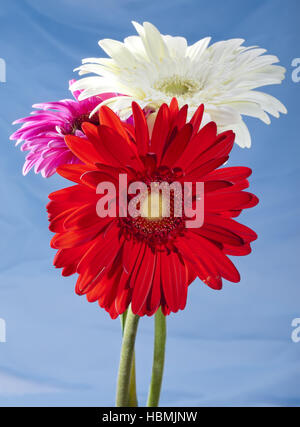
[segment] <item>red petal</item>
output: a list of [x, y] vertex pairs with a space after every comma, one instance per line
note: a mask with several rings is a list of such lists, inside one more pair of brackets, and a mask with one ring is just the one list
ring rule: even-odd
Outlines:
[[145, 248], [144, 256], [137, 273], [134, 279], [135, 283], [132, 296], [132, 310], [134, 314], [143, 315], [146, 313], [142, 310], [142, 308], [145, 303], [151, 288], [155, 270], [156, 266], [156, 258], [149, 247], [147, 245]]
[[115, 309], [117, 314], [122, 314], [128, 307], [130, 303], [132, 295], [132, 289], [130, 288], [126, 288], [121, 291], [119, 291], [115, 301]]
[[122, 260], [122, 264], [123, 268], [129, 276], [133, 268], [139, 253], [141, 250], [141, 244], [132, 239], [130, 240], [126, 240], [124, 243], [123, 255]]
[[53, 264], [57, 268], [64, 268], [68, 270], [68, 271], [65, 270], [63, 275], [75, 274], [78, 263], [91, 244], [91, 241], [86, 244], [75, 248], [64, 249], [58, 250], [54, 258]]
[[112, 166], [122, 166], [124, 167], [129, 166], [133, 167], [142, 168], [143, 166], [138, 156], [136, 147], [134, 144], [130, 143], [121, 136], [113, 129], [106, 126], [100, 126], [98, 130], [101, 142], [101, 147], [98, 147], [99, 151], [104, 158], [109, 161]]
[[176, 117], [174, 122], [172, 123], [172, 127], [177, 127], [179, 131], [185, 124], [186, 124], [188, 108], [188, 105], [184, 105], [179, 111]]
[[63, 249], [58, 250], [54, 258], [53, 264], [54, 264], [56, 268], [61, 268], [66, 266], [72, 263], [77, 260], [78, 262], [92, 243], [89, 242], [86, 244], [75, 248]]
[[236, 182], [247, 178], [251, 175], [252, 171], [250, 168], [244, 167], [225, 167], [227, 168], [222, 168], [214, 171], [207, 175], [206, 180], [225, 180], [231, 182]]
[[132, 102], [132, 108], [134, 120], [135, 134], [135, 138], [139, 155], [146, 155], [148, 151], [149, 145], [149, 135], [147, 123], [145, 115], [143, 111], [140, 107], [136, 102]]
[[202, 128], [198, 134], [192, 139], [188, 145], [180, 158], [176, 163], [176, 166], [180, 167], [186, 170], [194, 160], [196, 158], [211, 146], [215, 142], [217, 135], [217, 128], [215, 122], [210, 122]]
[[190, 170], [203, 164], [211, 160], [223, 157], [228, 156], [233, 147], [235, 135], [232, 131], [228, 131], [220, 134], [212, 145], [195, 159], [189, 166]]
[[107, 289], [111, 286], [111, 282], [115, 279], [109, 279], [106, 274], [101, 280], [97, 282], [93, 288], [86, 293], [87, 300], [90, 302], [94, 302], [100, 299], [107, 291]]
[[96, 237], [96, 235], [100, 232], [103, 227], [102, 222], [100, 221], [92, 226], [83, 229], [73, 230], [67, 231], [62, 233], [58, 233], [52, 238], [51, 243], [51, 247], [56, 249], [69, 248], [79, 246], [84, 244]]
[[136, 258], [137, 259], [135, 259], [131, 261], [135, 264], [134, 265], [132, 269], [131, 274], [129, 281], [129, 284], [132, 289], [134, 289], [137, 284], [136, 285], [136, 280], [135, 280], [138, 275], [138, 273], [142, 263], [143, 263], [144, 255], [146, 250], [146, 246], [145, 243], [141, 243], [140, 250]]
[[222, 280], [219, 272], [216, 267], [215, 263], [207, 255], [202, 247], [198, 245], [197, 247], [190, 242], [192, 241], [185, 238], [177, 240], [176, 244], [185, 259], [187, 259], [192, 265], [193, 269], [202, 281], [209, 286], [214, 289], [219, 290], [222, 288]]
[[80, 179], [81, 175], [88, 171], [96, 170], [95, 169], [95, 167], [91, 165], [79, 164], [67, 164], [69, 165], [64, 165], [57, 167], [56, 172], [61, 176], [71, 181], [78, 183], [80, 183]]
[[233, 263], [226, 256], [217, 246], [206, 239], [194, 234], [189, 233], [190, 241], [191, 245], [196, 251], [200, 249], [205, 251], [208, 257], [210, 257], [213, 261], [223, 277], [228, 280], [234, 282], [240, 282], [240, 277], [239, 273]]
[[111, 220], [110, 216], [105, 218], [100, 218], [97, 214], [95, 205], [86, 204], [71, 212], [64, 222], [65, 229], [70, 230], [89, 228], [95, 224], [98, 224], [100, 230], [104, 228]]
[[230, 210], [235, 210], [244, 209], [250, 207], [254, 204], [254, 205], [258, 203], [257, 198], [250, 193], [246, 192], [239, 191], [241, 192], [214, 192], [205, 194], [205, 200], [204, 202], [206, 211], [215, 212], [220, 212]]
[[97, 162], [102, 162], [103, 160], [98, 153], [91, 142], [85, 138], [81, 138], [73, 135], [66, 135], [65, 140], [66, 144], [75, 156], [79, 158], [82, 162], [91, 165]]
[[73, 207], [69, 209], [63, 211], [57, 215], [52, 219], [49, 218], [50, 221], [49, 230], [55, 233], [61, 233], [65, 231], [64, 223], [67, 217], [76, 210], [76, 207]]
[[104, 182], [114, 183], [116, 187], [118, 185], [118, 181], [115, 176], [109, 173], [110, 172], [94, 171], [84, 173], [81, 177], [81, 182], [93, 189], [96, 190], [99, 183]]
[[163, 165], [171, 167], [176, 161], [181, 154], [182, 153], [189, 142], [193, 130], [192, 125], [188, 124], [187, 124], [182, 127], [182, 128], [177, 134], [175, 138], [172, 140], [165, 153], [161, 162]]
[[99, 111], [99, 116], [100, 124], [103, 125], [107, 126], [113, 129], [130, 144], [130, 140], [121, 120], [120, 119], [110, 108], [106, 106], [102, 106]]
[[161, 254], [161, 262], [163, 266], [161, 269], [161, 278], [162, 286], [166, 302], [168, 306], [172, 312], [177, 312], [180, 308], [180, 307], [185, 305], [185, 299], [183, 302], [182, 297], [186, 293], [182, 292], [182, 287], [186, 286], [186, 271], [185, 267], [180, 259], [176, 253], [172, 252], [167, 255], [165, 252]]
[[98, 127], [100, 127], [89, 122], [83, 122], [81, 126], [82, 130], [88, 139], [92, 144], [95, 148], [99, 145], [100, 141], [99, 140]]
[[78, 265], [77, 271], [80, 275], [76, 285], [76, 292], [80, 294], [84, 293], [97, 283], [107, 272], [121, 247], [121, 245], [118, 237], [119, 229], [114, 223], [110, 229], [110, 230], [100, 236], [95, 243], [86, 253]]
[[146, 313], [150, 316], [154, 314], [160, 306], [161, 300], [161, 253], [157, 250], [156, 257], [156, 265], [153, 280], [152, 286], [149, 293], [147, 300], [147, 305], [148, 313]]
[[173, 124], [176, 119], [177, 116], [179, 111], [178, 104], [178, 102], [176, 98], [172, 98], [172, 99], [169, 106], [170, 120], [172, 124]]
[[213, 159], [205, 163], [199, 167], [188, 172], [181, 180], [181, 181], [190, 182], [199, 182], [202, 180], [206, 180], [206, 175], [223, 164], [227, 161], [229, 157], [227, 155], [226, 157], [216, 158], [218, 159]]
[[251, 229], [244, 225], [237, 222], [236, 221], [229, 218], [225, 218], [218, 215], [209, 214], [205, 214], [205, 224], [209, 224], [216, 225], [225, 229], [227, 229], [231, 231], [242, 238], [245, 242], [249, 242], [253, 241], [257, 239], [257, 234]]
[[233, 185], [229, 182], [225, 181], [206, 181], [206, 177], [205, 179], [204, 186], [204, 191], [207, 193], [219, 190], [225, 188], [230, 187]]
[[251, 247], [249, 243], [247, 243], [242, 246], [239, 247], [235, 246], [226, 245], [226, 243], [223, 247], [223, 252], [229, 255], [239, 256], [243, 256], [247, 255], [251, 253]]
[[170, 129], [169, 110], [167, 104], [162, 104], [158, 112], [154, 125], [150, 144], [149, 152], [156, 153], [157, 157], [157, 162], [160, 162], [161, 157], [166, 141]]
[[223, 244], [227, 244], [233, 246], [240, 246], [244, 244], [243, 239], [237, 235], [229, 231], [224, 228], [216, 226], [217, 225], [211, 225], [206, 223], [198, 229], [190, 229], [191, 232], [202, 236], [210, 240], [218, 242]]
[[198, 131], [202, 121], [204, 110], [204, 106], [203, 104], [199, 106], [195, 112], [191, 120], [190, 119], [190, 124], [192, 124], [193, 128], [193, 135], [191, 136], [194, 136]]
[[66, 203], [69, 202], [72, 204], [82, 203], [84, 201], [91, 201], [95, 200], [96, 196], [95, 192], [91, 190], [85, 186], [81, 185], [74, 185], [76, 186], [67, 187], [57, 191], [49, 194], [49, 199], [58, 202]]

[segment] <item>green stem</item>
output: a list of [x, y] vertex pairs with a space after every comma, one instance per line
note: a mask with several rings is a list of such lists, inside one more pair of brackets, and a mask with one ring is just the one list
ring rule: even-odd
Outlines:
[[135, 353], [133, 353], [133, 358], [132, 362], [130, 379], [129, 394], [129, 399], [128, 406], [131, 407], [137, 407], [138, 405], [136, 389], [136, 382], [135, 363]]
[[155, 316], [155, 329], [154, 348], [153, 361], [152, 376], [149, 391], [147, 403], [147, 407], [154, 407], [158, 406], [159, 402], [161, 388], [163, 375], [165, 355], [166, 333], [166, 318], [163, 314], [160, 307]]
[[[136, 377], [135, 358], [135, 354], [134, 352], [132, 362], [130, 380], [129, 393], [128, 406], [131, 407], [137, 407], [138, 405], [136, 387]], [[127, 313], [127, 309], [121, 316], [122, 333], [124, 333], [125, 326]]]
[[133, 314], [130, 306], [126, 316], [125, 328], [124, 329], [120, 361], [118, 379], [117, 389], [116, 404], [117, 407], [125, 407], [129, 405], [129, 399], [130, 381], [134, 356], [134, 348], [139, 318], [139, 316]]

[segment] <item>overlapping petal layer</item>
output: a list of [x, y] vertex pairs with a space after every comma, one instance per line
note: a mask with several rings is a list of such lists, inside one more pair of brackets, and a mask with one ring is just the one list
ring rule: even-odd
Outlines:
[[[118, 94], [114, 93], [108, 93], [78, 101], [81, 91], [74, 91], [73, 95], [75, 99], [67, 99], [56, 102], [41, 103], [33, 105], [35, 109], [30, 116], [16, 120], [13, 124], [22, 124], [21, 128], [12, 134], [10, 140], [17, 140], [16, 146], [21, 144], [21, 151], [28, 151], [23, 168], [23, 174], [26, 175], [33, 167], [36, 174], [40, 172], [43, 177], [49, 177], [55, 173], [58, 166], [65, 164], [77, 164], [79, 160], [76, 155], [69, 150], [64, 141], [64, 136], [68, 134], [72, 134], [84, 136], [81, 127], [82, 123], [89, 120], [98, 124], [98, 119], [97, 115], [89, 119], [90, 114], [99, 103]], [[69, 84], [73, 84], [76, 80], [72, 80]]]
[[[244, 167], [220, 167], [227, 161], [234, 142], [234, 133], [230, 130], [218, 135], [216, 124], [211, 122], [200, 129], [204, 106], [199, 107], [190, 121], [186, 123], [187, 107], [179, 109], [176, 99], [172, 99], [170, 106], [163, 104], [158, 112], [150, 138], [144, 113], [136, 103], [132, 104], [133, 125], [122, 123], [119, 117], [107, 107], [101, 107], [99, 114], [100, 125], [85, 123], [81, 126], [86, 139], [73, 135], [65, 136], [66, 143], [72, 153], [83, 162], [79, 165], [68, 165], [57, 168], [58, 173], [76, 184], [50, 194], [48, 207], [50, 230], [56, 233], [51, 242], [51, 246], [58, 250], [53, 263], [58, 268], [63, 268], [63, 275], [79, 274], [75, 290], [79, 295], [86, 294], [88, 301], [97, 301], [114, 318], [125, 311], [131, 302], [134, 314], [143, 315], [153, 315], [161, 305], [164, 314], [185, 309], [188, 287], [197, 276], [212, 289], [222, 289], [222, 278], [234, 282], [240, 281], [240, 275], [228, 255], [245, 255], [251, 252], [250, 243], [258, 237], [252, 230], [232, 219], [239, 216], [242, 210], [257, 205], [258, 199], [246, 190], [251, 169]], [[126, 175], [128, 182], [141, 181], [147, 184], [158, 181], [204, 183], [204, 224], [198, 228], [186, 228], [186, 217], [157, 218], [139, 217], [99, 217], [95, 208], [101, 196], [95, 192], [98, 184], [105, 181], [112, 182], [119, 189], [119, 173]], [[117, 190], [116, 201], [121, 197]], [[193, 188], [194, 202], [197, 195]]]
[[278, 117], [280, 113], [286, 113], [286, 109], [282, 103], [270, 95], [254, 89], [280, 83], [284, 79], [285, 67], [276, 65], [279, 61], [277, 57], [272, 55], [265, 55], [266, 50], [255, 46], [247, 47], [243, 45], [244, 39], [233, 39], [222, 41], [209, 45], [211, 38], [205, 37], [189, 47], [185, 38], [160, 34], [157, 28], [148, 22], [142, 25], [132, 22], [139, 36], [126, 37], [123, 43], [109, 39], [100, 40], [99, 45], [110, 58], [86, 58], [78, 69], [81, 76], [93, 72], [94, 76], [85, 77], [75, 83], [74, 88], [83, 90], [80, 100], [107, 91], [118, 91], [124, 95], [104, 102], [126, 119], [131, 112], [131, 104], [134, 100], [149, 111], [155, 110], [164, 102], [169, 103], [173, 96], [177, 97], [180, 107], [188, 103], [191, 116], [202, 102], [206, 107], [206, 120], [212, 120], [217, 123], [219, 131], [231, 129], [236, 133], [236, 142], [242, 147], [250, 147], [251, 139], [248, 129], [243, 120], [244, 115], [258, 118], [269, 125], [271, 116]]

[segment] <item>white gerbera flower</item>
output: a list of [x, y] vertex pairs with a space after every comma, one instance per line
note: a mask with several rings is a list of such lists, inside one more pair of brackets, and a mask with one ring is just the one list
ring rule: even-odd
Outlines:
[[186, 38], [163, 35], [151, 24], [146, 22], [142, 25], [132, 22], [139, 35], [125, 38], [124, 43], [109, 39], [99, 41], [100, 46], [111, 58], [90, 58], [82, 60], [83, 64], [78, 69], [80, 75], [94, 72], [97, 76], [85, 77], [74, 84], [71, 90], [83, 90], [79, 99], [83, 99], [105, 92], [118, 92], [123, 95], [104, 101], [124, 119], [131, 114], [131, 104], [134, 100], [143, 108], [148, 107], [155, 110], [164, 102], [169, 103], [173, 97], [176, 97], [180, 106], [188, 103], [190, 116], [200, 104], [204, 103], [207, 115], [206, 119], [216, 121], [220, 131], [231, 128], [236, 134], [236, 142], [242, 147], [250, 147], [251, 141], [248, 129], [242, 119], [242, 115], [257, 117], [269, 125], [270, 119], [267, 113], [279, 118], [279, 113], [288, 113], [283, 104], [270, 95], [253, 89], [263, 86], [282, 83], [286, 68], [273, 64], [279, 61], [276, 56], [263, 55], [266, 51], [260, 48], [242, 46], [244, 39], [234, 39], [218, 42], [209, 46], [210, 38], [205, 38], [188, 47]]

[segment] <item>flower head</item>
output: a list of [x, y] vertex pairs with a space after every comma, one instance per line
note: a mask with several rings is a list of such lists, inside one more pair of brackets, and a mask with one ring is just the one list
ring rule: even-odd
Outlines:
[[[234, 134], [231, 130], [218, 135], [216, 124], [212, 121], [199, 130], [203, 113], [202, 105], [187, 124], [187, 105], [178, 110], [178, 102], [173, 98], [169, 107], [165, 104], [160, 106], [150, 138], [144, 113], [136, 103], [132, 104], [134, 124], [122, 123], [118, 116], [106, 106], [101, 107], [99, 114], [101, 124], [83, 123], [82, 129], [87, 139], [72, 135], [66, 136], [66, 145], [83, 164], [59, 166], [57, 173], [76, 184], [50, 194], [48, 207], [50, 230], [56, 233], [51, 242], [51, 246], [58, 250], [53, 263], [58, 268], [63, 268], [62, 274], [66, 276], [78, 273], [76, 288], [78, 294], [86, 294], [88, 301], [98, 301], [114, 318], [125, 311], [130, 303], [134, 313], [140, 315], [153, 315], [161, 305], [164, 315], [185, 308], [188, 286], [197, 276], [206, 284], [215, 289], [222, 289], [222, 278], [235, 282], [240, 281], [240, 275], [227, 255], [245, 255], [251, 252], [250, 243], [258, 237], [252, 230], [234, 220], [243, 209], [255, 206], [259, 201], [253, 194], [244, 191], [249, 185], [247, 178], [252, 171], [245, 167], [220, 167], [227, 161], [234, 142]], [[166, 201], [161, 194], [155, 195], [148, 191], [152, 183], [162, 183], [193, 183], [191, 191], [193, 207], [198, 197], [197, 182], [202, 182], [204, 187], [204, 212], [203, 225], [196, 228], [187, 228], [187, 214], [175, 216], [176, 191], [172, 191], [172, 208], [166, 216], [162, 214]], [[124, 198], [120, 186], [120, 174], [126, 177], [128, 183], [141, 182], [146, 188], [146, 197], [139, 200], [140, 216], [123, 216]], [[109, 207], [115, 202], [121, 207], [117, 215], [98, 216], [98, 202], [104, 200]], [[110, 182], [119, 190], [115, 193], [99, 196], [98, 186], [104, 182]], [[159, 214], [152, 216], [149, 212], [149, 203], [160, 208]], [[126, 191], [125, 205], [133, 200]]]
[[163, 35], [151, 24], [146, 21], [143, 25], [133, 22], [139, 36], [126, 37], [123, 43], [109, 39], [100, 40], [99, 45], [111, 58], [87, 58], [79, 68], [79, 74], [93, 73], [97, 76], [86, 77], [76, 82], [74, 88], [82, 90], [81, 99], [107, 91], [115, 90], [125, 95], [111, 99], [106, 102], [113, 110], [120, 113], [123, 118], [130, 114], [131, 102], [135, 101], [143, 108], [156, 109], [164, 102], [169, 103], [173, 97], [177, 97], [180, 107], [188, 103], [191, 116], [201, 103], [205, 104], [207, 114], [206, 121], [211, 120], [216, 122], [220, 130], [233, 129], [236, 134], [236, 142], [242, 147], [250, 147], [251, 143], [249, 132], [242, 118], [243, 115], [257, 117], [269, 125], [270, 121], [269, 114], [279, 118], [279, 113], [286, 113], [286, 108], [272, 96], [253, 89], [272, 84], [279, 84], [284, 78], [285, 68], [274, 64], [278, 62], [278, 57], [264, 54], [264, 49], [243, 46], [244, 39], [234, 39], [218, 42], [209, 46], [210, 37], [204, 38], [189, 47], [185, 38]]
[[[58, 166], [64, 164], [71, 164], [79, 162], [78, 158], [71, 152], [65, 143], [64, 138], [66, 134], [84, 135], [81, 129], [81, 123], [88, 121], [97, 124], [99, 119], [97, 114], [90, 116], [90, 114], [99, 103], [118, 94], [112, 93], [108, 93], [78, 101], [80, 91], [74, 91], [73, 95], [75, 99], [67, 99], [56, 102], [40, 103], [32, 106], [37, 109], [32, 112], [30, 116], [16, 120], [13, 124], [22, 124], [21, 128], [11, 135], [10, 140], [17, 140], [16, 146], [21, 143], [21, 151], [29, 151], [23, 169], [24, 176], [34, 167], [35, 173], [41, 172], [42, 176], [47, 178], [54, 174]], [[70, 84], [75, 83], [73, 79]]]

